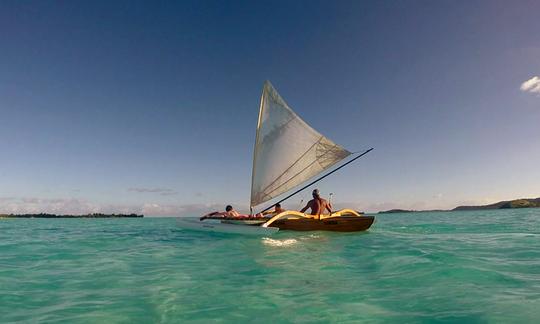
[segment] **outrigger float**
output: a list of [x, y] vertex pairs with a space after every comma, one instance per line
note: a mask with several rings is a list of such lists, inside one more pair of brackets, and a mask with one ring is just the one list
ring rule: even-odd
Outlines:
[[263, 87], [258, 120], [253, 162], [250, 210], [252, 215], [236, 217], [208, 216], [200, 219], [186, 218], [178, 218], [177, 223], [181, 228], [205, 231], [261, 235], [269, 235], [281, 230], [354, 232], [368, 230], [376, 218], [351, 209], [344, 209], [328, 214], [323, 214], [318, 217], [291, 210], [287, 210], [268, 218], [259, 215], [284, 201], [370, 152], [372, 148], [365, 151], [328, 173], [304, 186], [254, 215], [253, 208], [277, 197], [304, 183], [349, 157], [353, 154], [319, 133], [302, 120], [287, 104], [267, 80]]

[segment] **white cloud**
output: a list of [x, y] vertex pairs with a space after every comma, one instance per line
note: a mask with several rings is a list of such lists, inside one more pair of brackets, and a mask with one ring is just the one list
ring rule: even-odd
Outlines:
[[48, 199], [32, 197], [24, 197], [20, 198], [13, 198], [5, 201], [0, 207], [0, 213], [12, 213], [16, 214], [29, 213], [42, 213], [69, 214], [74, 214], [74, 215], [100, 212], [104, 212], [104, 207], [93, 204], [85, 200], [72, 198], [63, 199], [63, 198]]
[[530, 79], [526, 81], [521, 84], [520, 89], [525, 92], [537, 93], [540, 94], [540, 77], [536, 76], [535, 76]]
[[[120, 214], [132, 214], [130, 213], [143, 214], [146, 216], [199, 216], [212, 211], [220, 210], [224, 210], [226, 204], [163, 204], [148, 202], [129, 204], [102, 204], [89, 201], [84, 199], [70, 198], [48, 198], [26, 197], [0, 197], [0, 214], [49, 213], [63, 215], [82, 215], [91, 213]], [[237, 210], [242, 211], [248, 210], [247, 206], [233, 204]]]
[[165, 205], [154, 203], [145, 203], [142, 207], [141, 211], [144, 215], [161, 216], [199, 216], [207, 213], [213, 211], [220, 210], [224, 210], [225, 204], [175, 204]]
[[137, 187], [139, 188], [128, 188], [127, 190], [131, 192], [144, 193], [157, 193], [163, 196], [175, 195], [178, 194], [177, 192], [172, 189], [166, 188], [141, 188]]

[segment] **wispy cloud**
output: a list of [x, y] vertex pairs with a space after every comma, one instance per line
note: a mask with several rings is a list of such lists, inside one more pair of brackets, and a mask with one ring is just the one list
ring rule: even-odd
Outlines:
[[[144, 215], [161, 216], [197, 216], [205, 214], [212, 211], [220, 210], [224, 210], [224, 204], [176, 204], [166, 205], [154, 203], [146, 203], [142, 206], [141, 211]], [[236, 208], [241, 211], [246, 208]]]
[[23, 213], [38, 213], [75, 214], [73, 215], [92, 213], [129, 213], [136, 212], [136, 208], [132, 208], [135, 206], [117, 205], [102, 205], [93, 203], [84, 199], [68, 198], [47, 198], [23, 197], [6, 199], [0, 197], [0, 202], [3, 202], [0, 206], [0, 213], [12, 213], [16, 214]]
[[520, 89], [525, 92], [535, 93], [540, 94], [540, 77], [536, 76], [535, 76], [530, 79], [526, 81], [521, 84]]
[[[0, 214], [48, 213], [78, 215], [92, 213], [121, 213], [128, 214], [132, 213], [143, 214], [146, 216], [199, 216], [212, 211], [224, 209], [226, 203], [218, 204], [163, 204], [152, 202], [145, 202], [129, 204], [108, 204], [92, 202], [84, 199], [70, 198], [48, 198], [26, 197], [0, 197]], [[247, 211], [247, 206], [234, 204], [236, 209], [242, 211]]]
[[167, 196], [174, 195], [178, 194], [175, 190], [167, 188], [151, 188], [135, 187], [131, 187], [133, 188], [128, 188], [128, 191], [132, 192], [143, 193], [156, 193], [163, 196]]

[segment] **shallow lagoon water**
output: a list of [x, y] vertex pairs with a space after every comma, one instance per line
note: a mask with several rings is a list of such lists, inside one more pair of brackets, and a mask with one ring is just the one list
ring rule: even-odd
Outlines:
[[32, 322], [49, 323], [154, 323], [262, 322], [290, 323], [334, 322], [383, 322], [535, 323], [540, 317], [540, 209], [511, 210], [391, 214], [377, 215], [377, 221], [369, 232], [344, 234], [323, 232], [282, 232], [267, 238], [185, 231], [175, 227], [175, 218], [110, 219], [0, 219], [0, 323]]

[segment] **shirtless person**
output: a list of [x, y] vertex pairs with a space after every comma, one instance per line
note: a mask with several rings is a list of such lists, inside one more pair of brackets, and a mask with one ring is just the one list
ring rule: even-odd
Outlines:
[[281, 205], [282, 204], [278, 203], [274, 205], [274, 210], [271, 210], [263, 212], [262, 215], [266, 217], [271, 217], [276, 215], [284, 211], [285, 211], [281, 206]]
[[327, 209], [330, 214], [332, 213], [331, 208], [331, 204], [326, 200], [320, 197], [319, 191], [320, 190], [317, 189], [313, 190], [312, 195], [314, 199], [310, 200], [307, 204], [300, 212], [304, 213], [308, 208], [311, 208], [311, 215], [316, 216], [313, 218], [317, 219], [320, 219], [320, 215]]
[[225, 209], [225, 212], [217, 212], [217, 211], [209, 213], [205, 215], [200, 218], [201, 221], [211, 216], [233, 217], [237, 217], [241, 215], [235, 210], [233, 208], [231, 205], [227, 205]]

